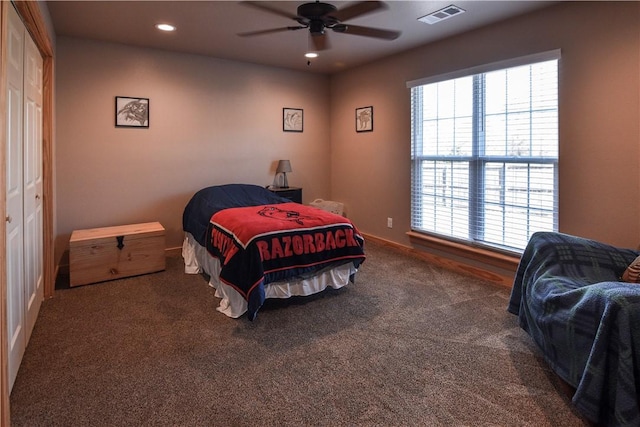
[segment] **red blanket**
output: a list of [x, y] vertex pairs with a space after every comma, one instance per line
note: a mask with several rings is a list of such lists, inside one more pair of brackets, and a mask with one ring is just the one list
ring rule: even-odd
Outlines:
[[221, 261], [220, 279], [236, 289], [248, 301], [250, 320], [254, 317], [264, 300], [264, 284], [316, 271], [338, 262], [353, 262], [357, 267], [365, 258], [363, 247], [364, 241], [354, 225], [347, 218], [315, 208], [295, 203], [278, 204], [225, 209], [214, 214], [211, 220], [211, 239], [206, 248]]

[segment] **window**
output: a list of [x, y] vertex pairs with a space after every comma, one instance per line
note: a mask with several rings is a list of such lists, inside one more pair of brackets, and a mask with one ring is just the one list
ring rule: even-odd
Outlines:
[[412, 192], [411, 223], [413, 231], [430, 233], [513, 252], [522, 252], [531, 234], [537, 231], [558, 231], [558, 66], [559, 52], [555, 51], [512, 61], [487, 66], [438, 78], [410, 82], [412, 110]]

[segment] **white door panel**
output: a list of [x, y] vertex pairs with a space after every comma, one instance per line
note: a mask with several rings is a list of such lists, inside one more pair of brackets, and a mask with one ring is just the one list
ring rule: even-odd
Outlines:
[[6, 233], [7, 307], [9, 384], [12, 388], [25, 348], [25, 321], [23, 237], [23, 115], [24, 38], [25, 34], [23, 25], [13, 8], [9, 6], [8, 25], [8, 55], [10, 59], [7, 62], [7, 110], [6, 177], [7, 184], [6, 193]]
[[6, 80], [7, 117], [6, 170], [6, 265], [7, 283], [8, 367], [9, 387], [12, 388], [43, 298], [43, 257], [42, 152], [42, 82], [43, 64], [41, 56], [14, 9], [9, 7], [7, 31], [7, 46], [8, 54]]
[[24, 102], [24, 158], [23, 162], [24, 172], [24, 216], [25, 268], [26, 336], [27, 343], [32, 332], [43, 297], [42, 232], [42, 157], [42, 59], [36, 46], [30, 37], [25, 37]]

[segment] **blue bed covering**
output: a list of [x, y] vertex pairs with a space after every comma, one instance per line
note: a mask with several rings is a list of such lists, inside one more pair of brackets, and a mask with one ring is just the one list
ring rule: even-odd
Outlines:
[[[364, 240], [352, 223], [347, 218], [314, 208], [291, 202], [260, 186], [243, 184], [229, 184], [205, 188], [197, 192], [187, 204], [183, 213], [183, 229], [213, 256], [219, 259], [221, 265], [220, 280], [231, 286], [247, 300], [248, 306], [247, 312], [249, 320], [253, 320], [265, 299], [264, 285], [274, 282], [318, 273], [324, 269], [350, 263], [357, 268], [364, 260]], [[269, 225], [257, 235], [246, 238], [245, 234], [264, 219]]]
[[195, 193], [186, 206], [183, 215], [183, 230], [190, 233], [201, 246], [206, 247], [206, 239], [211, 217], [219, 211], [228, 208], [274, 204], [290, 202], [290, 200], [279, 196], [261, 186], [248, 184], [228, 184], [204, 188]]
[[621, 282], [620, 278], [625, 269], [638, 255], [637, 251], [618, 248], [594, 241], [564, 234], [543, 232], [532, 236], [523, 254], [515, 279], [509, 304], [508, 311], [518, 316], [520, 326], [532, 337], [553, 370], [576, 390], [572, 400], [577, 409], [587, 418], [601, 425], [640, 426], [640, 409], [638, 399], [640, 387], [640, 285]]
[[259, 309], [265, 301], [265, 285], [278, 281], [317, 273], [325, 268], [351, 263], [357, 269], [365, 259], [364, 240], [353, 223], [345, 217], [310, 206], [291, 202], [287, 203], [226, 209], [215, 214], [211, 219], [211, 237], [206, 246], [208, 252], [219, 260], [221, 265], [220, 280], [235, 289], [248, 302], [247, 313], [249, 320], [254, 320]]

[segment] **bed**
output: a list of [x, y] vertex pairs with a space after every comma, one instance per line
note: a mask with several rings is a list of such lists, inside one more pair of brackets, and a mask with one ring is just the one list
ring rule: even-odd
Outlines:
[[640, 426], [640, 407], [638, 398], [640, 389], [640, 284], [621, 280], [633, 266], [640, 252], [612, 246], [596, 241], [560, 233], [540, 232], [532, 236], [522, 256], [516, 275], [507, 311], [518, 316], [520, 326], [532, 337], [553, 370], [575, 390], [572, 400], [577, 409], [590, 420], [600, 425], [619, 426]]
[[185, 235], [182, 250], [186, 274], [206, 273], [221, 300], [217, 310], [230, 317], [237, 318], [246, 313], [249, 320], [254, 320], [265, 299], [312, 295], [329, 287], [338, 289], [353, 281], [358, 268], [365, 259], [364, 240], [352, 222], [346, 218], [317, 208], [292, 202], [260, 186], [247, 184], [228, 184], [204, 188], [195, 193], [185, 207], [183, 214], [183, 228]]

